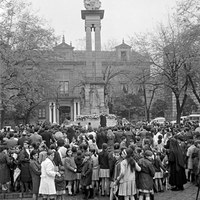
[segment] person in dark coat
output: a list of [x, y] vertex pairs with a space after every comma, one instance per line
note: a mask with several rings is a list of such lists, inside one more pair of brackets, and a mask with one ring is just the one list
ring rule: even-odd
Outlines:
[[110, 194], [109, 193], [109, 180], [110, 176], [109, 159], [109, 155], [108, 150], [107, 152], [108, 147], [106, 143], [103, 143], [102, 146], [102, 150], [99, 154], [99, 158], [98, 156], [100, 169], [99, 174], [99, 178], [101, 178], [102, 194], [102, 196], [104, 196], [106, 192], [106, 195]]
[[150, 195], [154, 194], [153, 193], [153, 178], [155, 174], [155, 170], [152, 162], [152, 158], [153, 154], [150, 150], [146, 150], [144, 153], [144, 158], [141, 158], [138, 163], [141, 168], [141, 170], [138, 175], [137, 185], [139, 192], [139, 199], [143, 199], [144, 195], [146, 200], [150, 200]]
[[83, 159], [84, 159], [81, 151], [79, 150], [78, 149], [77, 154], [74, 159], [75, 161], [76, 167], [77, 165], [76, 180], [76, 189], [77, 189], [76, 193], [79, 193], [80, 182], [81, 178], [82, 167]]
[[185, 167], [184, 169], [185, 164], [184, 161], [183, 152], [182, 152], [177, 140], [175, 138], [171, 138], [170, 141], [169, 156], [168, 154], [169, 162], [170, 174], [169, 179], [169, 183], [172, 187], [172, 191], [184, 190], [184, 189], [183, 185], [187, 182], [185, 172]]
[[91, 156], [90, 152], [86, 152], [85, 155], [85, 157], [83, 161], [83, 165], [81, 175], [81, 179], [80, 183], [82, 186], [84, 191], [85, 197], [84, 195], [84, 199], [88, 199], [90, 195], [90, 186], [92, 183], [92, 174], [93, 168], [92, 163]]
[[23, 147], [25, 141], [26, 141], [30, 140], [28, 139], [26, 131], [24, 131], [23, 130], [22, 135], [18, 140], [18, 145], [21, 147]]
[[24, 141], [23, 147], [20, 153], [19, 154], [18, 160], [19, 162], [19, 166], [21, 171], [20, 175], [21, 191], [24, 192], [29, 192], [30, 188], [31, 178], [30, 169], [29, 171], [30, 154], [29, 148], [28, 141]]
[[41, 135], [43, 140], [45, 140], [47, 148], [48, 147], [49, 149], [51, 142], [53, 142], [51, 143], [55, 142], [55, 140], [53, 136], [53, 133], [49, 130], [48, 126], [46, 126], [44, 131], [39, 134]]
[[101, 116], [100, 114], [100, 126], [102, 127], [106, 127], [107, 125], [107, 121], [106, 116], [102, 114]]
[[2, 185], [2, 189], [6, 191], [9, 189], [10, 175], [9, 165], [11, 161], [9, 157], [5, 146], [0, 146], [0, 185]]
[[30, 154], [30, 165], [29, 163], [30, 170], [32, 181], [32, 186], [33, 200], [37, 200], [38, 198], [39, 189], [40, 183], [41, 167], [41, 166], [38, 161], [38, 152], [37, 150], [33, 150]]
[[96, 145], [97, 143], [98, 149], [102, 149], [102, 145], [103, 143], [107, 143], [107, 139], [106, 130], [104, 128], [100, 128], [99, 132], [97, 132]]
[[75, 191], [76, 193], [76, 190], [74, 182], [76, 179], [77, 166], [76, 166], [73, 155], [72, 154], [72, 150], [70, 149], [68, 149], [66, 153], [66, 157], [67, 156], [64, 160], [64, 164], [63, 164], [65, 171], [65, 180], [68, 181], [68, 185], [67, 186], [68, 190], [68, 194], [71, 195], [72, 195], [72, 188], [74, 193]]

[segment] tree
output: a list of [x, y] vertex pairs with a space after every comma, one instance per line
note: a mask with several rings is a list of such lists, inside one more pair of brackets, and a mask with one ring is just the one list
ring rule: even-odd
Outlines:
[[122, 117], [128, 118], [130, 122], [131, 119], [131, 116], [134, 114], [141, 117], [142, 116], [144, 116], [144, 111], [143, 102], [139, 95], [133, 94], [125, 94], [118, 97], [114, 100], [113, 108], [113, 112]]
[[165, 112], [167, 109], [167, 104], [164, 100], [160, 99], [157, 99], [152, 105], [151, 111], [152, 117], [152, 118], [161, 117], [165, 117]]
[[143, 55], [148, 55], [151, 63], [155, 66], [153, 70], [162, 81], [161, 84], [167, 89], [164, 91], [170, 91], [167, 95], [168, 97], [171, 92], [174, 95], [176, 104], [176, 112], [177, 122], [180, 122], [180, 118], [188, 95], [189, 83], [189, 72], [191, 71], [188, 65], [194, 58], [198, 54], [194, 54], [195, 50], [194, 45], [198, 35], [195, 35], [195, 37], [190, 37], [192, 33], [190, 26], [187, 30], [187, 26], [183, 27], [182, 23], [179, 19], [177, 13], [175, 14], [169, 20], [168, 25], [164, 26], [162, 23], [159, 28], [156, 32], [143, 36], [138, 37], [133, 39], [138, 48]]
[[198, 110], [198, 106], [190, 96], [188, 96], [183, 110], [183, 115], [185, 116], [189, 115], [193, 112], [196, 112]]
[[145, 117], [148, 122], [150, 121], [150, 112], [154, 97], [155, 97], [157, 90], [161, 89], [160, 88], [160, 82], [159, 78], [155, 77], [153, 73], [150, 72], [150, 68], [149, 70], [141, 70], [141, 72], [136, 74], [132, 80], [134, 80], [136, 85], [139, 85], [140, 89], [139, 90], [140, 97], [144, 100], [143, 101], [145, 113]]
[[116, 67], [110, 66], [110, 65], [108, 66], [102, 71], [104, 83], [105, 83], [104, 86], [104, 92], [106, 107], [109, 105], [112, 106], [111, 101], [112, 97], [111, 90], [112, 86], [113, 88], [112, 81], [115, 77], [118, 77], [123, 76], [127, 78], [129, 76], [130, 72], [129, 70], [125, 69], [116, 69]]
[[47, 95], [44, 94], [44, 91], [49, 92], [54, 87], [53, 82], [53, 76], [54, 72], [47, 66], [44, 68], [46, 60], [53, 56], [50, 51], [54, 44], [56, 39], [52, 29], [46, 26], [44, 21], [30, 12], [30, 5], [23, 1], [9, 0], [0, 2], [1, 13], [0, 18], [0, 51], [1, 73], [1, 94], [3, 107], [6, 112], [10, 108], [16, 110], [17, 113], [22, 116], [28, 121], [31, 113], [35, 107], [45, 100], [47, 100]]
[[190, 59], [186, 64], [185, 62], [185, 69], [187, 73], [187, 75], [191, 88], [191, 89], [197, 100], [200, 104], [199, 88], [200, 72], [199, 66], [200, 62], [199, 55], [200, 48], [199, 50], [200, 44], [200, 28], [199, 24], [200, 16], [200, 11], [199, 6], [200, 8], [200, 2], [197, 0], [184, 0], [179, 3], [178, 8], [178, 18], [182, 26], [183, 31], [184, 29], [184, 33], [183, 35], [186, 41], [188, 41], [187, 44], [187, 49], [186, 53], [189, 55]]

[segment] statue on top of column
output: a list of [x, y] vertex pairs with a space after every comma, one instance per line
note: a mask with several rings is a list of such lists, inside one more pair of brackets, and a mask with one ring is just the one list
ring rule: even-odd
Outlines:
[[84, 5], [87, 11], [88, 10], [99, 10], [101, 6], [101, 2], [98, 0], [84, 0]]

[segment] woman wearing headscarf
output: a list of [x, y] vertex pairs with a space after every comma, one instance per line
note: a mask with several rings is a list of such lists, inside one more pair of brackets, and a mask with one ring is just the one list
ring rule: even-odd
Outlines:
[[171, 138], [170, 140], [169, 153], [168, 158], [169, 156], [169, 166], [170, 170], [169, 183], [172, 187], [172, 191], [184, 190], [184, 189], [183, 185], [187, 182], [185, 173], [185, 169], [184, 166], [185, 166], [183, 154], [177, 140], [175, 138]]

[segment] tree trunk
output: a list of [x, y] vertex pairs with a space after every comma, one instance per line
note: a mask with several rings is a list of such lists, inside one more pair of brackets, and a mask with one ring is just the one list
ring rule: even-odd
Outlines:
[[150, 121], [150, 110], [148, 109], [146, 109], [146, 117], [148, 124]]
[[25, 116], [25, 120], [24, 118], [25, 124], [29, 124], [30, 116], [31, 112], [32, 111], [28, 110]]
[[176, 110], [177, 114], [176, 119], [177, 124], [180, 124], [181, 115], [182, 111], [180, 104], [179, 96], [176, 96], [175, 94], [176, 102]]
[[188, 75], [189, 80], [192, 87], [192, 89], [193, 93], [200, 104], [200, 98], [197, 92], [194, 84], [192, 78]]

